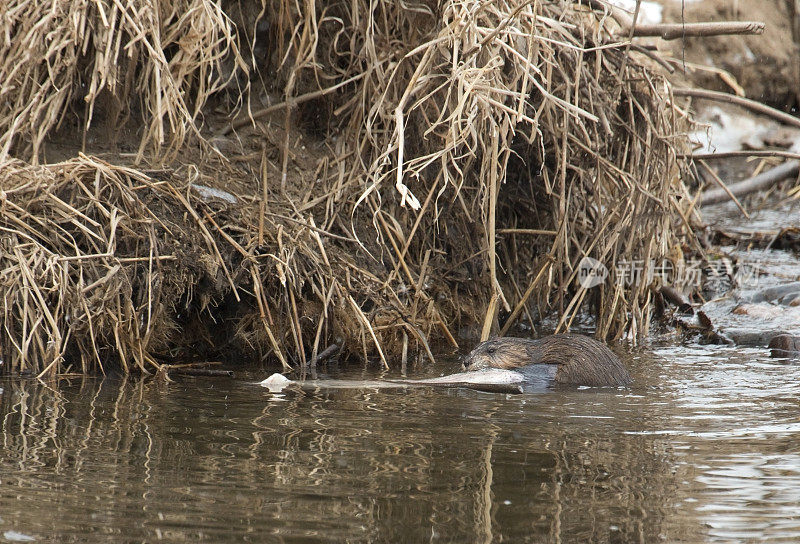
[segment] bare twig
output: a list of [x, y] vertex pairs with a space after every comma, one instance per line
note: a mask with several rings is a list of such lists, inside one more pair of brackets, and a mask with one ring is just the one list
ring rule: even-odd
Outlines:
[[165, 368], [167, 373], [171, 375], [203, 376], [214, 377], [234, 377], [234, 372], [230, 370], [204, 369], [198, 368], [173, 368], [166, 365]]
[[785, 124], [800, 127], [800, 119], [759, 102], [726, 93], [701, 89], [673, 89], [673, 95], [677, 97], [682, 96], [705, 99], [734, 104], [744, 107], [754, 112], [766, 115]]
[[700, 205], [709, 205], [716, 204], [728, 201], [734, 196], [739, 197], [761, 190], [793, 176], [797, 176], [800, 171], [800, 161], [792, 160], [784, 163], [768, 171], [734, 184], [726, 185], [729, 192], [722, 189], [715, 189], [704, 192], [699, 201]]
[[[725, 192], [729, 199], [733, 201], [746, 218], [749, 219], [749, 215], [745, 209], [739, 201], [723, 181], [719, 177], [717, 173], [704, 162], [701, 161], [701, 164], [707, 172], [717, 184], [721, 190]], [[701, 198], [701, 205], [702, 203], [702, 196]]]
[[331, 345], [321, 352], [310, 362], [310, 366], [313, 367], [323, 362], [335, 354], [339, 350], [339, 346], [335, 344], [331, 344]]
[[762, 34], [765, 28], [765, 23], [754, 21], [732, 22], [724, 21], [722, 22], [678, 23], [660, 24], [637, 24], [634, 31], [634, 37], [659, 37], [665, 40], [670, 40], [688, 37], [703, 37], [723, 35]]
[[251, 124], [256, 120], [267, 116], [275, 112], [294, 108], [301, 104], [327, 95], [349, 84], [357, 81], [368, 75], [368, 72], [363, 72], [327, 88], [305, 93], [301, 95], [256, 111], [250, 115], [237, 120], [222, 128], [217, 135], [226, 135], [235, 130]]

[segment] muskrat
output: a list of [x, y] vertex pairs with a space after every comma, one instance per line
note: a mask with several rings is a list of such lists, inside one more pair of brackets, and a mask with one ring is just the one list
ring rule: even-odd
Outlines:
[[531, 377], [536, 380], [549, 379], [556, 383], [590, 386], [612, 386], [627, 385], [632, 381], [630, 375], [617, 356], [605, 345], [589, 337], [575, 334], [558, 334], [534, 340], [510, 337], [490, 339], [477, 345], [466, 357], [463, 365], [465, 370], [481, 370], [491, 368], [515, 370]]

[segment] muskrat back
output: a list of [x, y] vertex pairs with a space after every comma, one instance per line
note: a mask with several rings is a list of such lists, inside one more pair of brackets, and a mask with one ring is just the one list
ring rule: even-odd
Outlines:
[[616, 355], [604, 344], [586, 336], [571, 334], [558, 334], [535, 340], [509, 337], [492, 339], [479, 344], [465, 358], [463, 367], [467, 370], [479, 370], [489, 368], [497, 368], [511, 370], [533, 365], [554, 365], [555, 373], [553, 381], [557, 383], [593, 386], [610, 386], [627, 385], [632, 381], [630, 375]]

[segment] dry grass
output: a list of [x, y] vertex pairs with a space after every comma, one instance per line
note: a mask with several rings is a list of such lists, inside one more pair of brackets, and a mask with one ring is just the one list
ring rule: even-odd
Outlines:
[[[614, 267], [624, 261], [681, 258], [685, 193], [675, 153], [684, 151], [684, 116], [671, 105], [670, 86], [612, 37], [617, 24], [602, 11], [567, 2], [471, 1], [395, 3], [358, 1], [329, 3], [273, 1], [265, 11], [271, 30], [271, 64], [262, 73], [280, 102], [233, 123], [243, 141], [263, 132], [261, 152], [244, 167], [236, 192], [242, 208], [233, 217], [204, 213], [182, 195], [180, 176], [162, 184], [140, 173], [87, 158], [41, 170], [10, 163], [4, 167], [5, 207], [16, 211], [1, 224], [25, 250], [3, 254], [3, 295], [7, 301], [0, 348], [14, 370], [60, 364], [70, 355], [87, 369], [109, 357], [143, 368], [167, 357], [166, 346], [180, 341], [179, 303], [209, 275], [216, 287], [208, 297], [236, 301], [235, 311], [202, 309], [206, 330], [224, 317], [242, 349], [303, 366], [331, 342], [390, 366], [410, 350], [430, 353], [434, 340], [458, 345], [459, 332], [477, 325], [484, 335], [508, 329], [524, 317], [537, 324], [542, 316], [556, 316], [555, 327], [565, 329], [590, 308], [599, 337], [639, 336], [648, 330], [651, 299], [650, 285], [615, 286]], [[220, 56], [193, 56], [179, 65], [187, 71], [160, 93], [146, 92], [174, 60], [155, 53], [136, 56], [135, 82], [143, 92], [148, 129], [142, 141], [144, 146], [184, 142], [186, 126], [195, 131], [204, 99], [222, 80], [198, 90], [193, 108], [184, 103], [185, 90], [205, 80]], [[0, 118], [6, 151], [14, 137], [31, 144], [33, 152], [65, 109], [68, 99], [24, 93]], [[200, 0], [181, 6], [204, 14], [203, 42], [214, 51], [234, 44], [224, 15]], [[583, 256], [596, 257], [612, 270], [612, 280], [590, 291], [576, 287], [576, 266]], [[154, 259], [175, 254], [169, 244], [202, 249], [211, 270], [202, 273], [183, 262]], [[151, 51], [128, 29], [120, 47]], [[173, 285], [171, 299], [149, 293], [153, 285]], [[154, 226], [182, 216], [181, 229]], [[313, 153], [293, 147], [301, 134]], [[157, 194], [161, 208], [140, 195]], [[31, 291], [13, 286], [23, 277]], [[126, 240], [126, 253], [110, 243]], [[70, 79], [58, 88], [76, 88]]]
[[15, 160], [0, 165], [2, 250], [0, 254], [0, 291], [2, 298], [0, 357], [7, 372], [46, 375], [71, 371], [94, 373], [110, 365], [147, 370], [157, 365], [154, 357], [185, 346], [194, 322], [227, 292], [224, 269], [219, 266], [224, 260], [214, 237], [196, 218], [203, 205], [185, 183], [179, 186], [151, 179], [137, 170], [115, 166], [83, 156], [67, 162], [46, 167], [27, 166]]
[[[613, 270], [620, 260], [646, 260], [680, 255], [676, 234], [682, 230], [678, 200], [682, 193], [676, 149], [683, 150], [684, 117], [671, 106], [669, 85], [629, 55], [627, 44], [610, 39], [617, 26], [606, 14], [570, 3], [449, 1], [398, 7], [384, 3], [372, 11], [364, 1], [338, 5], [302, 15], [284, 9], [281, 26], [292, 29], [286, 57], [295, 59], [285, 92], [300, 95], [285, 102], [287, 111], [313, 94], [315, 109], [331, 110], [332, 123], [343, 131], [333, 156], [355, 155], [319, 194], [328, 196], [317, 207], [316, 224], [334, 225], [344, 212], [351, 214], [350, 232], [388, 273], [378, 274], [382, 292], [371, 289], [375, 304], [401, 322], [438, 324], [445, 337], [455, 336], [449, 325], [465, 316], [489, 324], [497, 307], [518, 317], [533, 294], [539, 313], [559, 312], [558, 328], [568, 327], [579, 313], [589, 292], [575, 288], [576, 265], [583, 256], [594, 256]], [[599, 336], [639, 335], [648, 329], [650, 287], [643, 283], [632, 289], [609, 286], [595, 291]], [[352, 81], [319, 99], [320, 91], [296, 92], [297, 82]], [[284, 154], [281, 171], [285, 176], [287, 159]], [[378, 237], [374, 246], [365, 238]]]
[[0, 160], [12, 154], [38, 161], [44, 138], [71, 114], [82, 115], [81, 125], [86, 129], [94, 122], [96, 104], [100, 104], [106, 124], [115, 128], [128, 117], [146, 120], [141, 136], [140, 157], [146, 148], [169, 157], [174, 155], [190, 132], [196, 132], [203, 106], [210, 95], [224, 86], [232, 72], [224, 69], [224, 62], [242, 62], [232, 25], [218, 3], [210, 0], [185, 0], [124, 2], [112, 1], [84, 2], [9, 0], [0, 4], [0, 125]]

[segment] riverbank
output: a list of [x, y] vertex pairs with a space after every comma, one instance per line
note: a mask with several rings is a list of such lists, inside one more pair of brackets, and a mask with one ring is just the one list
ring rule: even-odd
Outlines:
[[[200, 0], [144, 4], [140, 13], [92, 5], [65, 18], [32, 9], [14, 29], [49, 33], [66, 60], [45, 72], [49, 51], [9, 50], [5, 59], [6, 91], [15, 97], [3, 111], [3, 213], [2, 295], [6, 303], [0, 344], [3, 372], [48, 375], [121, 369], [157, 370], [163, 363], [244, 358], [303, 368], [334, 342], [344, 357], [372, 358], [384, 366], [442, 349], [455, 350], [493, 333], [528, 332], [548, 316], [557, 316], [555, 328], [564, 331], [590, 315], [591, 327], [602, 338], [642, 337], [649, 329], [654, 296], [650, 284], [614, 281], [625, 263], [670, 261], [675, 267], [702, 249], [693, 240], [691, 194], [684, 184], [689, 122], [656, 61], [619, 40], [625, 20], [576, 5], [428, 3], [413, 9], [384, 5], [374, 14], [364, 2], [299, 12], [287, 1], [253, 14]], [[610, 281], [588, 291], [577, 280], [584, 256], [598, 260], [611, 272]], [[170, 17], [149, 17], [168, 6]]]

